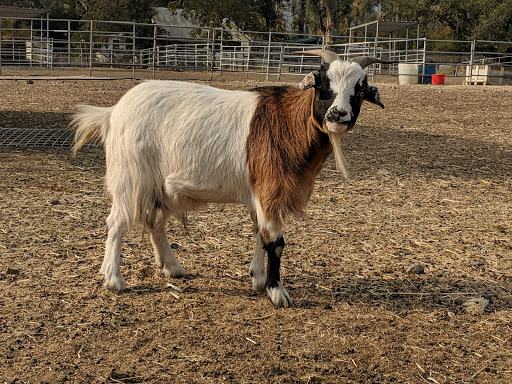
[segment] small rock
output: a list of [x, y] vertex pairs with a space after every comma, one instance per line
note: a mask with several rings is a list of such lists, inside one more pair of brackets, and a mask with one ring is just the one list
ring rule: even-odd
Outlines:
[[420, 263], [415, 263], [408, 267], [406, 271], [407, 273], [416, 274], [423, 274], [425, 273], [424, 268]]
[[463, 303], [462, 306], [466, 313], [469, 314], [476, 315], [480, 315], [484, 313], [486, 309], [489, 304], [489, 300], [483, 297], [479, 297], [477, 298], [472, 298]]
[[55, 198], [54, 198], [50, 200], [50, 204], [52, 205], [56, 205], [60, 204], [60, 203], [59, 199]]
[[450, 318], [452, 318], [456, 316], [456, 314], [454, 312], [450, 311], [448, 313], [447, 311], [447, 316]]
[[27, 84], [34, 84], [34, 81], [32, 80], [27, 80], [27, 82], [26, 80]]

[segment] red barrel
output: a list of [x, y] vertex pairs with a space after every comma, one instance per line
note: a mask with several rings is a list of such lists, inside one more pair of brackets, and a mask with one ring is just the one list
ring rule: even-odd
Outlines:
[[433, 74], [431, 77], [432, 85], [443, 85], [445, 81], [445, 75]]

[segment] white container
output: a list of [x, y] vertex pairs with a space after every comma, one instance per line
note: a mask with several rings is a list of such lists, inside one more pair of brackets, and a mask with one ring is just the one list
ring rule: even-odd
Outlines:
[[[503, 85], [504, 76], [505, 72], [505, 67], [501, 67], [488, 65], [474, 65], [471, 72], [471, 67], [469, 66], [466, 67], [466, 75], [468, 79], [470, 77], [469, 84], [496, 85]], [[466, 80], [466, 84], [468, 84], [468, 80]]]
[[418, 64], [400, 63], [398, 64], [399, 76], [399, 83], [400, 85], [411, 84], [418, 84]]

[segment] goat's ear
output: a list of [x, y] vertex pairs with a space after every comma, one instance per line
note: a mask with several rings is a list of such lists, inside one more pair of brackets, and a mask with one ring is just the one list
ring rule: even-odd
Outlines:
[[318, 71], [314, 71], [310, 73], [299, 83], [299, 87], [301, 90], [305, 90], [316, 86], [316, 85], [320, 80], [320, 75]]
[[373, 86], [368, 86], [364, 98], [365, 100], [377, 105], [384, 109], [384, 104], [383, 104], [377, 87]]

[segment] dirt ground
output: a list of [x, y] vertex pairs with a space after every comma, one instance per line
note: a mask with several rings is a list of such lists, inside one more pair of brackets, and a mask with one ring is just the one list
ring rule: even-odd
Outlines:
[[[188, 233], [177, 221], [170, 221], [167, 231], [177, 256], [189, 275], [183, 279], [166, 279], [157, 273], [149, 240], [138, 229], [127, 236], [122, 249], [122, 270], [129, 288], [119, 295], [104, 290], [99, 273], [104, 247], [109, 200], [103, 189], [104, 154], [96, 148], [81, 150], [75, 159], [64, 149], [0, 147], [0, 383], [474, 383], [499, 384], [512, 383], [512, 88], [378, 84], [386, 109], [365, 104], [357, 126], [343, 143], [352, 179], [343, 182], [331, 157], [319, 176], [306, 218], [287, 221], [282, 267], [283, 281], [294, 301], [291, 308], [275, 309], [263, 294], [252, 293], [248, 272], [253, 246], [252, 226], [244, 207], [213, 205], [189, 215]], [[32, 128], [65, 127], [76, 104], [113, 105], [137, 80], [41, 80], [49, 74], [18, 73], [13, 68], [10, 80], [0, 80], [0, 127]], [[217, 74], [211, 83], [207, 74], [167, 72], [164, 77], [205, 82], [223, 88], [244, 89], [266, 84], [260, 79]], [[424, 268], [424, 274], [407, 271], [416, 262]], [[477, 298], [484, 307], [463, 304]]]

